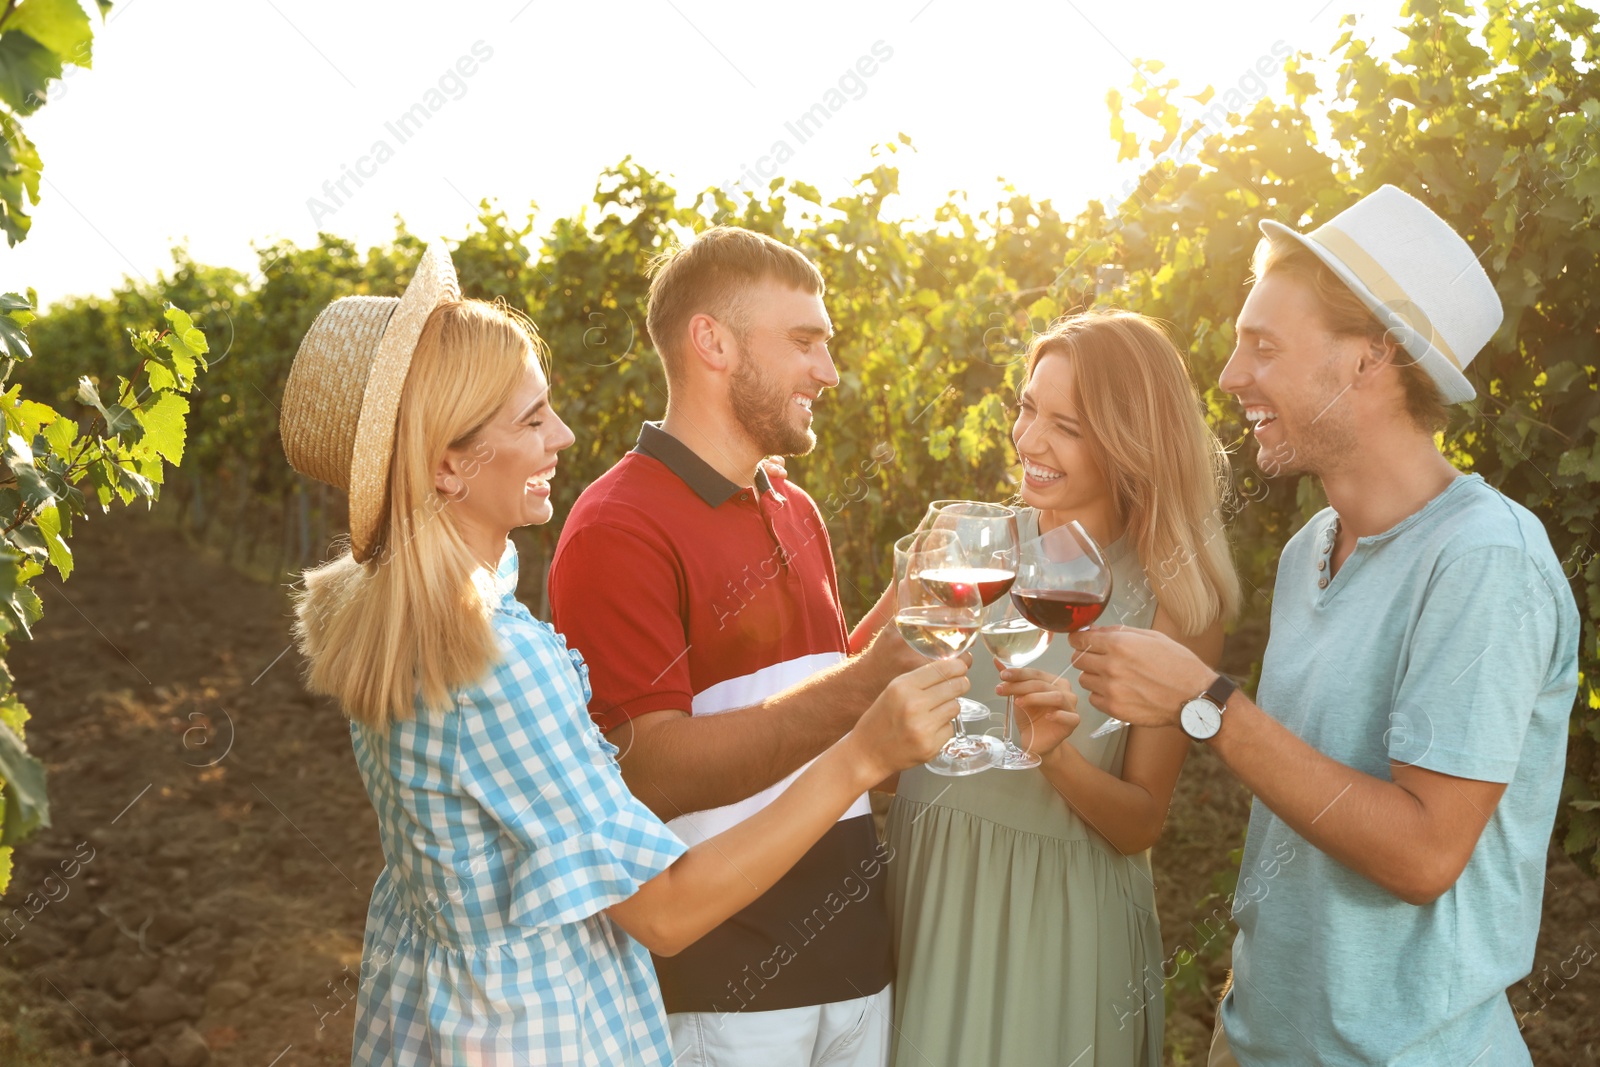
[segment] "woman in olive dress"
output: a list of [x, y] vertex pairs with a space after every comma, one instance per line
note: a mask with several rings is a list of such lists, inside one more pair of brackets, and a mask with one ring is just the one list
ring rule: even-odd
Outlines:
[[[1003, 684], [991, 659], [979, 654], [970, 673], [973, 695], [1003, 711], [1003, 697], [1071, 687], [1081, 721], [1045, 716], [1027, 744], [1043, 761], [1038, 769], [942, 778], [920, 767], [902, 773], [887, 821], [892, 916], [897, 954], [894, 1063], [902, 1067], [957, 1065], [1157, 1067], [1163, 1054], [1163, 951], [1148, 852], [1160, 833], [1189, 742], [1179, 730], [1129, 727], [1092, 740], [1089, 735], [1106, 720], [1078, 688], [1068, 643], [1058, 638], [1041, 658]], [[1100, 311], [1069, 317], [1031, 344], [1013, 439], [1023, 467], [1019, 532], [1022, 542], [1074, 519], [1101, 545], [1114, 576], [1112, 597], [1099, 622], [1154, 629], [1176, 637], [1212, 665], [1221, 657], [1223, 623], [1236, 611], [1241, 594], [1219, 515], [1227, 458], [1206, 423], [1183, 357], [1156, 323], [1135, 313]]]

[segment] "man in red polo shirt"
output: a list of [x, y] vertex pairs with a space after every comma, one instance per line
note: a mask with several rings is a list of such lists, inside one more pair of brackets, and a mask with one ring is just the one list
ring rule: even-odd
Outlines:
[[[832, 334], [818, 269], [802, 254], [766, 236], [733, 227], [715, 227], [658, 266], [650, 290], [647, 330], [668, 374], [669, 398], [664, 422], [644, 424], [636, 448], [580, 495], [564, 526], [548, 578], [554, 623], [591, 665], [592, 716], [621, 751], [620, 769], [630, 788], [689, 844], [712, 836], [768, 804], [806, 764], [847, 731], [894, 677], [925, 662], [882, 622], [888, 606], [882, 601], [847, 638], [827, 530], [811, 496], [760, 461], [767, 455], [803, 455], [814, 446], [812, 403], [839, 380], [826, 345]], [[887, 1059], [892, 961], [882, 884], [883, 862], [865, 794], [793, 870], [746, 909], [676, 957], [655, 959], [679, 1062], [712, 1065], [882, 1065]]]

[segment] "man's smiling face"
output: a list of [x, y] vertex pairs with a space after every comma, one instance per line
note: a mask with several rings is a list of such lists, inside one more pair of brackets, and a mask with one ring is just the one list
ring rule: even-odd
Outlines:
[[1349, 393], [1353, 367], [1370, 344], [1365, 337], [1330, 332], [1314, 292], [1304, 281], [1284, 273], [1269, 273], [1254, 284], [1236, 321], [1237, 344], [1219, 379], [1221, 388], [1239, 397], [1258, 443], [1257, 466], [1269, 476], [1292, 473], [1323, 474], [1339, 465], [1358, 440], [1356, 407]]

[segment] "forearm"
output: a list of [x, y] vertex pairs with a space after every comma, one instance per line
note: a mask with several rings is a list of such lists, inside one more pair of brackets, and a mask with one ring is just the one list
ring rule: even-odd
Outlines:
[[[1424, 905], [1448, 890], [1470, 860], [1479, 838], [1505, 788], [1505, 783], [1457, 776], [1419, 766], [1389, 762], [1387, 778], [1362, 773], [1318, 752], [1236, 690], [1228, 699], [1218, 734], [1208, 742], [1217, 754], [1264, 805], [1312, 845], [1406, 902]], [[1096, 708], [1130, 722], [1161, 728], [1177, 726], [1182, 705], [1210, 684], [1216, 674], [1192, 651], [1159, 632], [1108, 626], [1069, 634], [1082, 682]], [[1349, 710], [1329, 705], [1323, 714], [1351, 714]]]
[[785, 778], [843, 736], [882, 690], [871, 686], [855, 661], [845, 661], [751, 707], [708, 716], [684, 715], [649, 725], [635, 735], [632, 723], [613, 731], [610, 738], [622, 751], [620, 770], [631, 791], [663, 820], [738, 802]]
[[612, 913], [627, 930], [658, 954], [671, 955], [687, 946], [766, 892], [830, 829], [858, 797], [883, 776], [883, 770], [848, 737], [834, 744], [783, 792], [759, 812], [718, 835], [696, 845]]
[[1071, 744], [1063, 743], [1042, 757], [1041, 770], [1050, 784], [1084, 820], [1123, 854], [1130, 855], [1151, 847], [1159, 836], [1165, 816], [1165, 810], [1157, 810], [1156, 801], [1145, 788], [1117, 777], [1091, 764]]
[[852, 630], [847, 641], [848, 654], [855, 656], [863, 652], [881, 630], [892, 619], [895, 608], [895, 601], [891, 594], [895, 588], [891, 585], [880, 597]]
[[1395, 783], [1359, 772], [1318, 752], [1240, 693], [1229, 701], [1220, 732], [1208, 743], [1266, 807], [1315, 847], [1404, 900], [1423, 904], [1436, 895], [1435, 858], [1441, 851], [1431, 837], [1426, 811], [1416, 796]]
[[871, 642], [873, 638], [881, 628], [882, 620], [875, 618], [874, 614], [868, 613], [856, 626], [851, 632], [847, 640], [847, 653], [852, 656], [859, 655]]

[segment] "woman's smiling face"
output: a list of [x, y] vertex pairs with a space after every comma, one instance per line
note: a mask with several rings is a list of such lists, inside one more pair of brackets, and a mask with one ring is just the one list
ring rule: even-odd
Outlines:
[[449, 449], [439, 474], [439, 489], [451, 497], [459, 519], [469, 526], [478, 527], [501, 539], [512, 529], [549, 522], [553, 514], [550, 502], [550, 480], [556, 472], [558, 453], [574, 443], [574, 435], [553, 410], [545, 377], [536, 360], [529, 359], [520, 386], [470, 444]]
[[1042, 511], [1080, 512], [1105, 505], [1111, 496], [1108, 481], [1083, 425], [1076, 398], [1072, 359], [1062, 353], [1041, 354], [1021, 393], [1019, 411], [1013, 430], [1013, 441], [1024, 468], [1021, 494], [1025, 503]]

